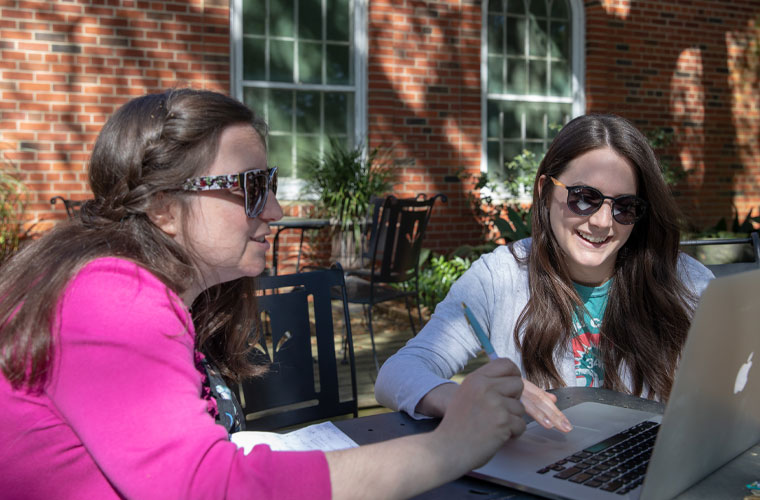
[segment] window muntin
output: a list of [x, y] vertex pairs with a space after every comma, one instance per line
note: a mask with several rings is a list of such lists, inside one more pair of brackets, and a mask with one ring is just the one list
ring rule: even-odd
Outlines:
[[499, 178], [504, 174], [504, 164], [525, 149], [541, 154], [556, 134], [556, 126], [567, 122], [573, 114], [572, 35], [571, 10], [567, 0], [491, 0], [488, 4], [484, 25], [485, 54], [486, 58], [484, 84], [486, 91], [484, 117], [485, 155], [485, 168], [492, 177]]
[[[269, 163], [280, 167], [281, 187], [298, 184], [300, 160], [328, 151], [332, 140], [338, 140], [346, 146], [353, 146], [357, 130], [357, 92], [355, 8], [359, 0], [239, 0], [241, 8], [242, 100], [265, 118], [271, 127], [268, 139]], [[290, 189], [290, 197], [297, 197], [297, 190]]]

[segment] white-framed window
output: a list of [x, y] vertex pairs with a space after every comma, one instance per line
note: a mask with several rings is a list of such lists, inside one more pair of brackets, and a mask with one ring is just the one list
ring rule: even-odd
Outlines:
[[481, 171], [498, 180], [504, 173], [504, 165], [525, 149], [541, 155], [556, 134], [556, 125], [561, 125], [585, 111], [584, 84], [584, 12], [581, 0], [491, 0], [484, 2], [481, 62], [483, 143]]
[[320, 155], [330, 148], [330, 140], [337, 140], [349, 148], [359, 143], [366, 135], [366, 0], [231, 0], [232, 72], [232, 93], [265, 119], [270, 126], [267, 144], [270, 164], [280, 167], [280, 184], [278, 199], [298, 199], [301, 193], [299, 169], [304, 159]]

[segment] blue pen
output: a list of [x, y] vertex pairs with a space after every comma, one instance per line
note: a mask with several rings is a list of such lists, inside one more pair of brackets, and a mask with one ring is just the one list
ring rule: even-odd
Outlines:
[[462, 301], [462, 306], [464, 310], [466, 320], [473, 330], [486, 353], [491, 360], [499, 358], [495, 352], [493, 347], [481, 326], [474, 315], [465, 303]]

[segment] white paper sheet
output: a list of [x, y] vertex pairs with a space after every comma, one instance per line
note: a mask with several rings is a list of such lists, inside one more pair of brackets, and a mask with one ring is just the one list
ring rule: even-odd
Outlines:
[[283, 434], [271, 432], [253, 431], [244, 431], [231, 434], [231, 441], [244, 450], [247, 455], [257, 444], [268, 444], [273, 451], [292, 451], [315, 450], [330, 451], [349, 448], [358, 446], [354, 441], [339, 429], [331, 422], [323, 422]]

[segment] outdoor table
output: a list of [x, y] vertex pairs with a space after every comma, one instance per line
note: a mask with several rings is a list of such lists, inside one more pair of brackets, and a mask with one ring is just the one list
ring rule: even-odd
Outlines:
[[[749, 494], [744, 485], [760, 479], [760, 442], [752, 447], [675, 498], [679, 500], [708, 499], [712, 500], [729, 499], [740, 499]], [[414, 420], [405, 413], [391, 412], [354, 419], [335, 421], [335, 425], [360, 445], [383, 441], [398, 437], [434, 430], [440, 419]], [[540, 497], [504, 486], [467, 476], [458, 479], [416, 497], [417, 500], [478, 499], [536, 499]], [[562, 388], [550, 391], [558, 397], [557, 405], [561, 410], [583, 402], [596, 402], [658, 413], [664, 412], [664, 404], [604, 389], [588, 388]]]
[[277, 276], [278, 266], [278, 260], [279, 238], [281, 232], [287, 229], [296, 229], [301, 231], [297, 257], [296, 272], [300, 271], [300, 261], [305, 230], [320, 229], [330, 225], [330, 220], [321, 218], [287, 217], [283, 217], [282, 219], [269, 223], [270, 227], [277, 227], [273, 241], [273, 255], [272, 259], [273, 267], [273, 274]]

